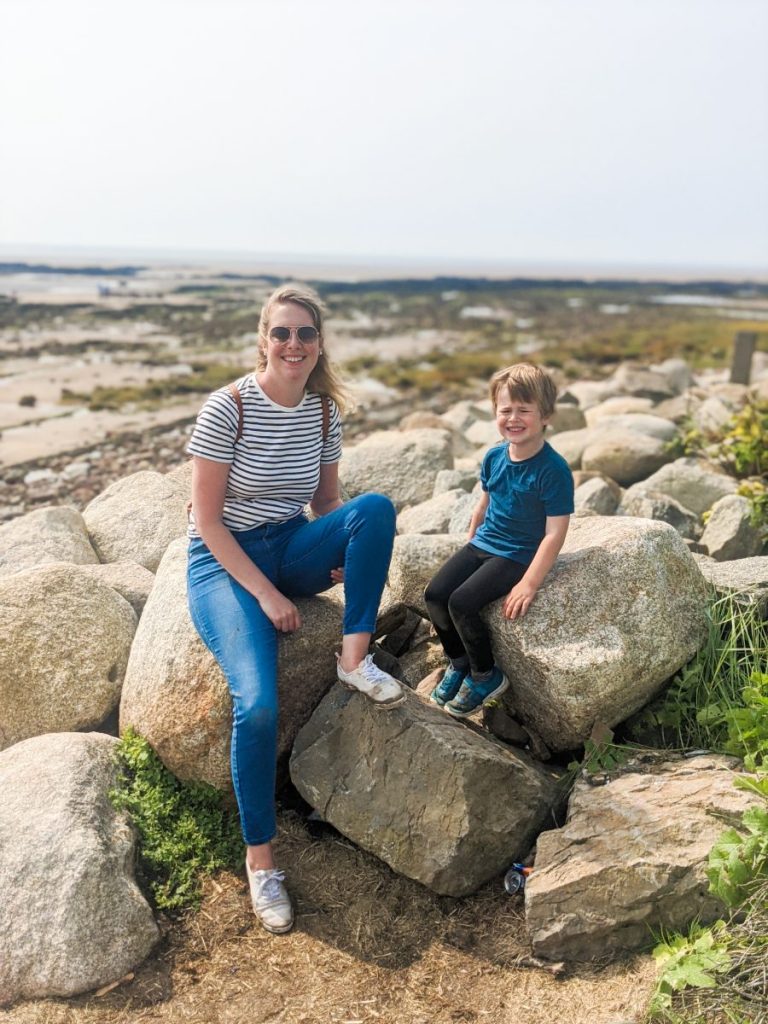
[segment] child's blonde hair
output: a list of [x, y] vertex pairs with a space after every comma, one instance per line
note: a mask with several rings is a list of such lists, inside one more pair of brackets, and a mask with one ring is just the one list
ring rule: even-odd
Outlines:
[[271, 312], [275, 306], [291, 303], [301, 306], [309, 312], [320, 336], [320, 357], [309, 377], [306, 387], [307, 391], [328, 395], [343, 412], [352, 405], [348, 389], [341, 378], [337, 369], [328, 356], [326, 340], [323, 333], [323, 319], [325, 311], [322, 301], [316, 292], [307, 286], [292, 283], [280, 286], [273, 291], [262, 307], [259, 323], [259, 342], [256, 371], [261, 373], [267, 366], [266, 350], [268, 342]]
[[511, 399], [536, 404], [543, 419], [548, 419], [554, 414], [557, 395], [557, 388], [553, 380], [545, 370], [532, 364], [519, 363], [497, 371], [491, 379], [489, 387], [491, 400], [495, 410], [499, 393], [503, 388], [507, 388]]

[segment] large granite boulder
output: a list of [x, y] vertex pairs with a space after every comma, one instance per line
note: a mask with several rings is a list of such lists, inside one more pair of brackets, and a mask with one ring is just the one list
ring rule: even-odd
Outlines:
[[[592, 440], [583, 449], [580, 464], [583, 470], [596, 471], [612, 479], [622, 486], [628, 486], [644, 479], [672, 459], [666, 442], [649, 434], [627, 429], [613, 429]], [[666, 422], [659, 419], [659, 423]]]
[[617, 511], [620, 515], [658, 520], [673, 526], [684, 538], [695, 539], [700, 535], [699, 517], [669, 496], [658, 492], [653, 492], [630, 488], [623, 496]]
[[576, 511], [586, 511], [593, 512], [599, 515], [612, 515], [616, 510], [619, 501], [620, 491], [615, 485], [613, 486], [600, 476], [593, 476], [576, 487], [574, 495], [574, 506]]
[[589, 444], [599, 439], [600, 435], [599, 428], [586, 427], [579, 429], [569, 430], [554, 434], [548, 438], [550, 445], [565, 459], [572, 470], [578, 470], [581, 466], [582, 454]]
[[465, 495], [457, 500], [447, 527], [447, 533], [460, 535], [463, 540], [466, 541], [472, 517], [479, 500], [479, 491], [474, 491], [473, 493]]
[[579, 780], [570, 799], [567, 823], [563, 828], [543, 833], [538, 840], [534, 870], [525, 887], [526, 917], [536, 955], [556, 959], [590, 960], [649, 946], [658, 931], [685, 931], [693, 919], [708, 923], [722, 914], [724, 908], [709, 891], [705, 872], [709, 851], [729, 821], [735, 820], [756, 798], [733, 785], [733, 765], [718, 757], [699, 757], [692, 760], [654, 766], [650, 773], [632, 772], [613, 778], [609, 785], [596, 787]]
[[462, 433], [468, 429], [475, 421], [480, 420], [488, 421], [494, 418], [490, 400], [482, 402], [467, 400], [462, 400], [449, 407], [441, 416], [446, 426], [452, 430]]
[[500, 435], [495, 420], [490, 421], [478, 420], [464, 431], [465, 438], [473, 445], [487, 448], [500, 441]]
[[398, 511], [407, 506], [425, 501], [432, 496], [437, 472], [453, 467], [451, 436], [447, 430], [420, 429], [403, 432], [382, 431], [371, 434], [357, 445], [346, 449], [340, 464], [340, 480], [351, 498], [367, 492], [385, 493], [393, 502]]
[[610, 398], [588, 409], [585, 414], [585, 425], [594, 426], [601, 420], [634, 413], [648, 413], [653, 406], [651, 399], [624, 395]]
[[[224, 791], [231, 788], [229, 753], [231, 729], [231, 698], [223, 675], [216, 661], [200, 639], [190, 619], [187, 602], [186, 567], [187, 541], [181, 538], [170, 545], [162, 561], [136, 633], [129, 660], [120, 705], [120, 731], [131, 726], [151, 744], [170, 771], [183, 780], [204, 781]], [[278, 668], [280, 713], [277, 754], [283, 769], [296, 734], [337, 676], [334, 649], [340, 644], [343, 607], [340, 586], [321, 596], [296, 600], [303, 622], [300, 630], [280, 638]]]
[[547, 822], [558, 799], [557, 777], [523, 755], [456, 721], [409, 691], [404, 705], [384, 712], [364, 697], [335, 686], [297, 736], [290, 766], [292, 780], [303, 797], [328, 821], [358, 845], [380, 857], [395, 870], [443, 894], [458, 896], [472, 892], [515, 860], [522, 858]]
[[753, 525], [751, 504], [746, 498], [737, 494], [732, 494], [719, 499], [712, 507], [710, 516], [701, 537], [701, 543], [706, 549], [710, 556], [719, 561], [728, 561], [760, 555], [764, 547], [763, 536], [759, 527]]
[[83, 515], [92, 542], [102, 562], [133, 561], [154, 572], [170, 542], [176, 538], [185, 535], [187, 530], [186, 490], [181, 482], [173, 477], [149, 471], [142, 471], [117, 481], [90, 502]]
[[117, 706], [137, 620], [129, 603], [107, 584], [95, 579], [79, 566], [58, 563], [25, 570], [0, 580], [0, 606], [3, 610], [3, 628], [0, 632], [0, 749], [37, 734], [94, 728]]
[[65, 562], [77, 564], [98, 563], [99, 559], [90, 542], [82, 515], [76, 509], [68, 507], [40, 508], [0, 526], [0, 577], [9, 575], [22, 569], [55, 562]]
[[395, 538], [393, 553], [388, 576], [388, 587], [394, 599], [401, 601], [426, 616], [426, 607], [424, 601], [424, 589], [442, 565], [466, 543], [466, 537], [459, 534], [406, 534]]
[[411, 506], [400, 512], [397, 517], [397, 530], [399, 534], [413, 533], [418, 534], [440, 534], [449, 532], [449, 526], [452, 518], [460, 501], [468, 498], [467, 492], [461, 488], [443, 492], [417, 505]]
[[623, 362], [617, 369], [610, 381], [615, 389], [616, 393], [648, 398], [655, 402], [659, 402], [673, 396], [676, 390], [671, 384], [667, 374], [653, 371], [640, 366], [635, 366]]
[[611, 397], [622, 393], [620, 388], [611, 380], [600, 381], [588, 380], [582, 380], [569, 383], [566, 389], [560, 396], [560, 402], [575, 402], [583, 411], [599, 404]]
[[439, 471], [436, 475], [433, 492], [433, 497], [436, 497], [440, 494], [453, 490], [460, 489], [466, 492], [471, 492], [475, 486], [478, 480], [478, 476], [477, 472], [473, 470], [448, 469]]
[[525, 617], [511, 622], [503, 616], [501, 599], [482, 612], [490, 628], [496, 659], [512, 683], [501, 700], [525, 725], [530, 725], [552, 751], [575, 749], [588, 738], [596, 721], [616, 725], [648, 702], [666, 681], [693, 656], [705, 638], [707, 627], [705, 609], [707, 584], [681, 536], [665, 523], [630, 518], [593, 516], [573, 519], [561, 554]]
[[650, 366], [650, 370], [665, 377], [670, 386], [676, 393], [680, 394], [690, 387], [693, 381], [693, 376], [690, 368], [685, 360], [673, 357], [665, 360], [659, 364]]
[[648, 493], [657, 492], [664, 494], [676, 500], [685, 508], [699, 516], [706, 511], [720, 498], [736, 492], [738, 485], [735, 480], [708, 463], [693, 457], [684, 457], [663, 466], [656, 472], [629, 490], [624, 500], [629, 499], [635, 493], [644, 492]]
[[548, 424], [548, 433], [554, 434], [559, 432], [576, 430], [584, 428], [588, 422], [583, 411], [576, 405], [568, 403], [558, 403], [555, 408], [555, 411]]
[[621, 433], [630, 432], [649, 436], [668, 443], [679, 435], [679, 431], [676, 425], [671, 421], [654, 414], [639, 412], [616, 414], [599, 418], [594, 424], [590, 424], [604, 437], [614, 432]]
[[135, 834], [126, 814], [114, 810], [107, 796], [115, 781], [114, 752], [117, 740], [102, 734], [59, 733], [31, 738], [0, 754], [0, 892], [0, 1006], [17, 1000], [75, 995], [119, 979], [146, 957], [160, 935], [153, 916], [133, 877]]
[[694, 427], [706, 435], [710, 435], [715, 438], [720, 437], [734, 415], [733, 409], [717, 396], [711, 395], [693, 410], [691, 417]]
[[80, 567], [82, 572], [108, 585], [125, 599], [132, 607], [139, 618], [154, 584], [154, 574], [136, 562], [115, 562]]

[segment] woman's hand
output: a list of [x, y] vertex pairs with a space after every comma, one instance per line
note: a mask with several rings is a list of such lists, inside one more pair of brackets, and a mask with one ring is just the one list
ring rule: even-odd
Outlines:
[[340, 567], [335, 569], [331, 570], [330, 576], [334, 583], [334, 584], [343, 583], [344, 577], [344, 567]]
[[537, 588], [523, 579], [511, 589], [504, 602], [503, 609], [505, 617], [509, 619], [514, 619], [524, 616], [537, 593]]
[[258, 597], [259, 603], [264, 613], [278, 631], [289, 633], [299, 629], [301, 625], [301, 618], [297, 607], [285, 596], [275, 589], [269, 595]]

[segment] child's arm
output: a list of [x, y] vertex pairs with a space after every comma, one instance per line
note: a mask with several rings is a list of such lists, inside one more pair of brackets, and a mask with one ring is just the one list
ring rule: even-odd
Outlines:
[[482, 491], [481, 496], [473, 512], [470, 523], [467, 539], [469, 541], [473, 538], [485, 518], [489, 503], [489, 495], [487, 491]]
[[526, 613], [538, 590], [555, 561], [563, 545], [570, 522], [570, 515], [562, 516], [547, 516], [545, 527], [545, 534], [532, 561], [520, 582], [514, 586], [507, 596], [503, 607], [504, 615], [510, 619], [521, 617]]

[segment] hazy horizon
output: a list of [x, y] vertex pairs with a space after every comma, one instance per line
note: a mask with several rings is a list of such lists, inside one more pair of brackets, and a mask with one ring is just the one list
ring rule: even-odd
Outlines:
[[138, 264], [148, 267], [187, 267], [201, 272], [206, 269], [218, 272], [312, 275], [318, 278], [362, 279], [378, 277], [509, 277], [659, 280], [676, 281], [712, 279], [761, 283], [768, 281], [768, 267], [749, 266], [673, 265], [658, 263], [642, 263], [497, 260], [441, 260], [433, 258], [411, 258], [372, 254], [260, 253], [247, 251], [187, 250], [110, 246], [29, 246], [0, 244], [0, 263], [43, 263], [53, 266], [110, 266]]

